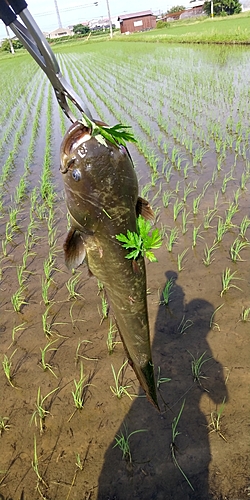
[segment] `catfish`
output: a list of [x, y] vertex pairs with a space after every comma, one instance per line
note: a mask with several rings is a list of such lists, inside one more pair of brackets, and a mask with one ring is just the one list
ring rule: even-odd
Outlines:
[[71, 226], [64, 244], [65, 263], [69, 269], [75, 269], [85, 260], [89, 270], [103, 285], [108, 297], [124, 347], [129, 362], [150, 402], [158, 409], [155, 381], [151, 350], [146, 290], [146, 274], [144, 257], [140, 254], [136, 260], [126, 259], [127, 252], [116, 238], [120, 233], [127, 234], [127, 230], [137, 232], [137, 218], [140, 214], [147, 219], [153, 219], [154, 215], [149, 203], [138, 196], [138, 182], [131, 156], [125, 146], [112, 143], [106, 139], [101, 141], [93, 135], [91, 129], [79, 121], [74, 123], [63, 138], [60, 153], [61, 164], [60, 169], [64, 183], [66, 202], [71, 221]]

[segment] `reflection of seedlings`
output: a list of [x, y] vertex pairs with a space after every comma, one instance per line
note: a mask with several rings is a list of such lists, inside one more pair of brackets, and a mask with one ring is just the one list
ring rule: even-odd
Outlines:
[[115, 441], [116, 441], [115, 445], [112, 447], [114, 448], [118, 446], [119, 448], [122, 452], [122, 459], [123, 459], [131, 463], [132, 462], [132, 458], [129, 441], [132, 435], [136, 434], [140, 432], [144, 432], [148, 431], [146, 429], [142, 429], [136, 430], [128, 434], [128, 430], [125, 424], [124, 425], [125, 434], [121, 433], [119, 436], [118, 433], [115, 437]]
[[180, 272], [185, 268], [182, 266], [182, 262], [185, 256], [189, 249], [188, 247], [187, 249], [183, 249], [185, 250], [180, 254], [177, 255], [177, 261], [178, 271]]
[[115, 341], [116, 335], [118, 331], [116, 325], [113, 325], [112, 323], [112, 319], [110, 319], [109, 331], [108, 332], [107, 339], [106, 343], [109, 355], [110, 353], [111, 355], [114, 351], [115, 346], [120, 342], [118, 342]]
[[115, 383], [115, 386], [110, 386], [110, 389], [113, 394], [119, 399], [125, 394], [126, 395], [131, 399], [132, 399], [131, 395], [128, 393], [127, 388], [128, 390], [131, 386], [125, 385], [127, 386], [122, 385], [122, 381], [119, 381], [123, 379], [123, 372], [124, 368], [127, 364], [127, 359], [120, 368], [117, 373], [117, 375], [115, 371], [113, 365], [111, 365], [113, 375]]
[[213, 321], [215, 315], [217, 311], [223, 307], [224, 305], [224, 303], [222, 304], [216, 308], [212, 315], [211, 315], [210, 320], [210, 324], [209, 325], [211, 329], [211, 327], [216, 328], [217, 328], [219, 332], [220, 330], [220, 328], [218, 324]]
[[158, 367], [158, 371], [156, 385], [158, 390], [159, 389], [161, 384], [167, 382], [171, 381], [171, 378], [161, 377], [160, 374], [161, 369], [159, 365]]
[[172, 276], [166, 283], [164, 288], [162, 292], [163, 298], [163, 300], [158, 303], [161, 305], [165, 305], [167, 306], [169, 304], [170, 296], [172, 293], [172, 291], [171, 290], [174, 284], [174, 280]]
[[2, 436], [4, 432], [9, 430], [10, 429], [10, 425], [8, 424], [9, 418], [7, 417], [0, 417], [0, 436]]
[[17, 350], [16, 348], [14, 352], [13, 352], [9, 358], [8, 358], [6, 354], [5, 353], [4, 358], [2, 362], [3, 369], [7, 379], [11, 386], [14, 387], [14, 386], [12, 382], [14, 375], [14, 373], [11, 373], [12, 363], [12, 359]]
[[208, 266], [214, 261], [214, 258], [212, 258], [213, 254], [214, 253], [217, 248], [218, 250], [218, 244], [217, 246], [215, 242], [212, 246], [212, 247], [209, 248], [207, 244], [206, 245], [204, 251], [204, 257], [202, 260], [205, 265]]
[[225, 293], [231, 288], [235, 288], [239, 290], [241, 290], [240, 288], [235, 285], [231, 283], [233, 279], [236, 280], [240, 280], [240, 278], [234, 276], [238, 272], [236, 271], [232, 273], [231, 274], [230, 268], [226, 268], [222, 275], [222, 290], [220, 295], [222, 296]]
[[30, 425], [34, 420], [36, 427], [37, 425], [37, 417], [39, 417], [39, 421], [40, 433], [41, 435], [45, 429], [45, 420], [46, 416], [51, 413], [44, 406], [44, 404], [47, 399], [52, 394], [60, 388], [58, 387], [56, 388], [51, 391], [44, 397], [42, 397], [40, 388], [39, 386], [37, 394], [36, 409], [33, 413], [30, 421]]
[[79, 274], [77, 274], [70, 277], [66, 283], [66, 286], [69, 293], [68, 300], [80, 298], [82, 298], [82, 297], [76, 290], [77, 285], [79, 284], [81, 273]]
[[205, 359], [204, 358], [206, 351], [204, 351], [202, 355], [198, 358], [195, 358], [193, 354], [189, 351], [188, 352], [192, 358], [191, 365], [193, 377], [194, 381], [198, 382], [199, 385], [202, 386], [200, 378], [205, 379], [209, 378], [203, 375], [202, 374], [202, 367], [204, 364], [206, 362], [213, 358], [210, 357]]
[[230, 247], [230, 256], [233, 262], [240, 261], [242, 261], [243, 260], [239, 254], [241, 250], [242, 250], [248, 246], [250, 245], [250, 243], [247, 241], [243, 241], [238, 238], [240, 237], [237, 237]]
[[49, 370], [57, 379], [57, 377], [53, 370], [52, 369], [51, 365], [45, 361], [45, 357], [47, 352], [53, 351], [57, 351], [57, 348], [49, 348], [59, 339], [54, 339], [56, 340], [51, 341], [46, 345], [44, 349], [41, 349], [40, 347], [41, 355], [41, 364], [44, 371]]
[[241, 321], [245, 322], [250, 321], [250, 307], [246, 308], [243, 308], [241, 315]]
[[11, 298], [11, 302], [13, 306], [15, 312], [20, 312], [22, 306], [27, 304], [24, 299], [25, 299], [24, 292], [26, 289], [27, 288], [23, 285], [21, 285], [19, 289], [13, 294]]
[[197, 238], [202, 238], [203, 240], [203, 238], [199, 233], [199, 231], [201, 224], [197, 227], [193, 226], [193, 239], [192, 248], [194, 248], [196, 246], [197, 242]]
[[220, 437], [225, 441], [227, 441], [223, 434], [221, 432], [221, 419], [223, 411], [224, 411], [225, 403], [226, 398], [224, 397], [223, 401], [218, 411], [217, 410], [212, 412], [211, 413], [211, 423], [207, 427], [212, 429], [208, 433], [217, 432]]
[[172, 439], [171, 446], [170, 444], [172, 458], [175, 465], [179, 470], [189, 485], [192, 490], [194, 491], [194, 489], [192, 485], [177, 461], [176, 454], [177, 449], [176, 444], [176, 440], [177, 436], [181, 434], [177, 429], [178, 424], [184, 408], [185, 403], [185, 399], [184, 399], [178, 415], [173, 419], [172, 424]]
[[172, 250], [173, 244], [176, 243], [176, 242], [178, 238], [178, 232], [179, 232], [177, 227], [175, 227], [170, 230], [170, 234], [169, 235], [166, 233], [167, 244], [166, 245], [168, 251], [171, 252]]
[[192, 321], [189, 319], [185, 320], [185, 314], [184, 314], [180, 323], [178, 327], [178, 332], [179, 330], [180, 334], [182, 334], [189, 328], [193, 325], [193, 321]]
[[45, 498], [40, 489], [40, 483], [42, 483], [47, 489], [48, 487], [47, 485], [41, 476], [39, 472], [39, 467], [38, 469], [39, 464], [37, 454], [36, 437], [34, 434], [34, 457], [32, 461], [32, 467], [37, 477], [37, 481], [36, 488], [40, 495], [43, 500]]

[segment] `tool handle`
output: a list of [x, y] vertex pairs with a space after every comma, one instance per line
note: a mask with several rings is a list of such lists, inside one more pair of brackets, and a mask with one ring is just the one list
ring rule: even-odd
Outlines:
[[13, 22], [16, 20], [16, 16], [14, 12], [9, 8], [7, 4], [4, 0], [0, 0], [0, 18], [4, 23], [7, 27], [8, 26]]
[[8, 0], [8, 2], [16, 14], [17, 15], [19, 15], [26, 7], [27, 9], [27, 4], [25, 0]]

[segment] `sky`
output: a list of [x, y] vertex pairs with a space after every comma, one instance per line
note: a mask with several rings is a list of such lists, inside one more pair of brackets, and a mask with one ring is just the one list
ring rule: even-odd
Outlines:
[[[107, 0], [98, 0], [98, 6], [94, 6], [94, 0], [74, 0], [70, 3], [69, 0], [57, 0], [63, 27], [64, 27], [95, 18], [107, 17]], [[180, 5], [189, 6], [189, 0], [180, 1], [168, 0], [109, 0], [109, 4], [111, 17], [120, 15], [126, 13], [131, 13], [151, 9], [155, 14], [162, 10], [164, 13], [174, 5]], [[43, 0], [41, 3], [36, 0], [28, 0], [28, 9], [42, 31], [50, 32], [59, 27], [58, 24], [54, 2], [53, 0]], [[0, 39], [6, 38], [6, 30], [1, 20], [0, 23]]]

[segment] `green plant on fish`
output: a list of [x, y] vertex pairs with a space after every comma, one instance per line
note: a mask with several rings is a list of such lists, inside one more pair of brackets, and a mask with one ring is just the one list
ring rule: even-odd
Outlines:
[[98, 125], [87, 117], [88, 116], [84, 115], [81, 120], [84, 126], [90, 128], [91, 132], [91, 136], [95, 137], [97, 141], [106, 146], [107, 146], [106, 140], [116, 145], [121, 145], [126, 146], [126, 142], [137, 142], [133, 134], [130, 132], [131, 128], [130, 126], [126, 126], [119, 123], [112, 127], [104, 125], [102, 126], [98, 124]]
[[133, 249], [126, 256], [127, 259], [136, 259], [140, 254], [144, 257], [146, 257], [152, 262], [158, 262], [152, 250], [159, 248], [162, 244], [162, 239], [158, 228], [152, 229], [151, 223], [148, 221], [146, 221], [140, 214], [137, 220], [137, 232], [132, 232], [129, 230], [127, 230], [127, 235], [121, 234], [115, 236], [117, 240], [123, 243], [123, 247], [126, 249]]

